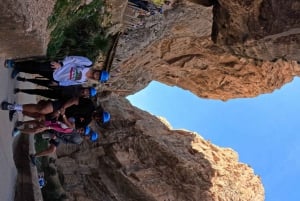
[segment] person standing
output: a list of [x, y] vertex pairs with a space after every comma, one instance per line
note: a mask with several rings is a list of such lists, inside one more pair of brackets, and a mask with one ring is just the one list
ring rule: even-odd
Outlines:
[[21, 72], [32, 74], [38, 74], [46, 78], [50, 81], [52, 81], [52, 85], [67, 86], [75, 85], [79, 85], [85, 83], [88, 79], [97, 80], [101, 82], [106, 82], [109, 78], [109, 73], [106, 71], [95, 70], [91, 69], [92, 63], [88, 58], [81, 56], [67, 56], [61, 61], [50, 61], [26, 60], [22, 61], [14, 60], [5, 60], [5, 67], [10, 68], [14, 68], [10, 77], [14, 79], [20, 71]]
[[50, 137], [49, 144], [48, 148], [37, 153], [29, 155], [31, 161], [33, 165], [36, 165], [37, 159], [38, 157], [47, 156], [56, 152], [57, 148], [60, 144], [61, 142], [65, 144], [81, 144], [84, 140], [88, 139], [92, 142], [96, 142], [99, 138], [99, 134], [92, 130], [88, 127], [84, 128], [86, 129], [75, 130], [71, 133], [67, 134], [63, 134], [59, 132], [54, 132], [53, 134], [47, 135]]

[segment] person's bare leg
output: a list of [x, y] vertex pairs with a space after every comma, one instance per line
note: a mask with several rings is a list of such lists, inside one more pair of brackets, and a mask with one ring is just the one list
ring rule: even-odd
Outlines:
[[38, 113], [33, 113], [25, 111], [22, 111], [22, 113], [25, 117], [26, 116], [34, 118], [39, 121], [44, 121], [45, 119], [45, 115]]
[[34, 135], [38, 133], [42, 132], [48, 129], [47, 127], [36, 127], [34, 128], [25, 128], [19, 129], [22, 133], [26, 134], [30, 134]]
[[53, 112], [53, 107], [51, 102], [42, 102], [44, 103], [32, 104], [24, 104], [23, 107], [23, 111], [26, 112], [31, 113], [48, 114], [52, 112]]
[[15, 127], [22, 132], [26, 134], [35, 134], [43, 131], [47, 129], [47, 127], [46, 127], [44, 122], [41, 122], [37, 120], [31, 120], [22, 122], [21, 123], [19, 126]]
[[27, 121], [23, 121], [22, 124], [24, 127], [36, 127], [41, 124], [40, 123], [40, 122], [36, 120], [29, 120]]
[[30, 121], [26, 121], [22, 123], [21, 127], [18, 127], [18, 131], [19, 129], [22, 133], [27, 134], [36, 134], [40, 132], [44, 131], [48, 129], [45, 125], [45, 124], [36, 120], [28, 120]]

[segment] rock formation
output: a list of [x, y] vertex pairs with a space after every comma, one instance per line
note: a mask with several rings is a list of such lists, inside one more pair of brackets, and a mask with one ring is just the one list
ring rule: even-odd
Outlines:
[[1, 26], [0, 37], [1, 38], [0, 45], [0, 56], [7, 58], [22, 58], [26, 57], [35, 56], [45, 55], [47, 45], [49, 38], [49, 30], [47, 30], [47, 20], [48, 16], [50, 16], [56, 0], [50, 0], [46, 3], [43, 1], [39, 1], [25, 0], [21, 1], [15, 0], [14, 1], [8, 0], [1, 0], [0, 21]]
[[[101, 133], [100, 141], [95, 144], [84, 143], [79, 146], [61, 146], [58, 152], [57, 166], [63, 178], [63, 185], [70, 200], [85, 201], [107, 200], [118, 201], [131, 200], [140, 201], [185, 201], [189, 200], [214, 201], [239, 200], [248, 201], [264, 201], [264, 190], [260, 179], [248, 165], [239, 163], [237, 153], [230, 149], [217, 147], [193, 132], [182, 130], [173, 130], [166, 120], [151, 115], [133, 106], [125, 99], [126, 95], [132, 94], [146, 87], [153, 79], [171, 86], [177, 86], [190, 91], [201, 98], [227, 100], [233, 98], [254, 97], [264, 93], [270, 93], [287, 83], [300, 74], [299, 57], [299, 2], [290, 0], [284, 1], [258, 0], [260, 1], [190, 0], [194, 2], [180, 1], [174, 5], [174, 9], [167, 11], [162, 15], [149, 16], [142, 27], [130, 30], [125, 30], [119, 41], [116, 55], [111, 71], [112, 76], [109, 82], [101, 89], [113, 91], [105, 100], [98, 100], [112, 115], [112, 120], [106, 128], [93, 127]], [[110, 0], [106, 2], [112, 5], [111, 10], [115, 25], [113, 32], [121, 27], [125, 3], [117, 0]], [[38, 32], [46, 42], [48, 34]], [[39, 27], [33, 24], [33, 30]], [[31, 19], [30, 15], [25, 19]]]
[[[144, 201], [149, 200], [168, 200], [173, 201], [190, 200], [199, 201], [197, 200], [209, 201], [216, 200], [220, 201], [231, 200], [264, 200], [264, 191], [259, 177], [255, 175], [250, 166], [238, 162], [238, 154], [229, 148], [220, 148], [201, 138], [198, 134], [184, 130], [173, 130], [165, 120], [156, 117], [131, 105], [127, 100], [113, 94], [102, 105], [113, 114], [113, 118], [109, 126], [105, 129], [100, 129], [101, 136], [98, 144], [91, 144], [87, 142], [79, 146], [68, 145], [59, 149], [58, 154], [59, 158], [56, 163], [64, 177], [64, 185], [70, 200], [105, 200], [109, 201], [124, 200]], [[96, 125], [92, 126], [97, 129]]]
[[[260, 180], [249, 166], [239, 163], [237, 153], [230, 149], [220, 148], [202, 139], [198, 134], [182, 130], [172, 130], [165, 120], [153, 116], [130, 105], [123, 97], [145, 88], [153, 79], [171, 86], [177, 86], [190, 91], [200, 97], [225, 100], [233, 98], [254, 97], [263, 93], [269, 93], [287, 83], [300, 73], [298, 46], [286, 41], [292, 41], [297, 35], [297, 18], [285, 27], [281, 23], [277, 24], [278, 28], [270, 32], [266, 29], [258, 33], [259, 11], [263, 12], [266, 2], [258, 1], [253, 2], [193, 1], [209, 6], [214, 4], [213, 8], [186, 2], [179, 2], [174, 9], [163, 14], [149, 17], [141, 28], [126, 30], [120, 39], [114, 63], [111, 70], [112, 77], [104, 89], [119, 91], [109, 96], [108, 100], [100, 103], [112, 113], [113, 118], [108, 128], [99, 130], [102, 135], [99, 143], [93, 145], [86, 143], [80, 146], [68, 146], [60, 150], [58, 154], [60, 157], [57, 163], [65, 178], [66, 189], [71, 200], [220, 200], [264, 200], [264, 191]], [[115, 9], [124, 10], [124, 4], [120, 3]], [[114, 19], [118, 21], [123, 16], [117, 15]], [[271, 22], [273, 18], [267, 16], [267, 21]], [[284, 43], [287, 49], [279, 49]], [[251, 21], [251, 24], [244, 23], [247, 19]], [[232, 17], [222, 18], [230, 13]], [[248, 18], [242, 17], [248, 11]], [[268, 46], [266, 52], [262, 45]], [[247, 38], [242, 34], [248, 32]], [[288, 2], [286, 9], [291, 8]], [[229, 25], [234, 28], [228, 30]]]
[[223, 45], [232, 52], [239, 55], [258, 59], [271, 60], [281, 58], [291, 60], [299, 60], [300, 50], [299, 46], [300, 38], [300, 2], [292, 0], [281, 1], [261, 0], [250, 1], [238, 0], [234, 1], [218, 0], [214, 7], [214, 23], [212, 35], [212, 39], [219, 44]]
[[[286, 83], [291, 81], [294, 76], [299, 76], [299, 64], [295, 61], [299, 60], [299, 43], [291, 44], [287, 43], [286, 46], [291, 51], [285, 51], [287, 56], [267, 57], [273, 60], [261, 60], [261, 58], [252, 58], [246, 55], [234, 54], [228, 50], [230, 44], [224, 44], [221, 39], [217, 39], [217, 43], [213, 43], [210, 37], [211, 30], [217, 29], [212, 27], [212, 20], [214, 17], [214, 23], [219, 23], [212, 14], [212, 9], [195, 4], [186, 3], [182, 3], [173, 10], [166, 13], [162, 16], [154, 16], [148, 20], [144, 28], [140, 30], [136, 30], [126, 33], [120, 40], [117, 57], [120, 62], [115, 65], [122, 71], [116, 79], [112, 79], [113, 85], [116, 89], [125, 89], [129, 91], [126, 95], [137, 91], [145, 87], [150, 81], [155, 80], [171, 86], [176, 86], [190, 91], [199, 97], [226, 100], [233, 98], [254, 97], [264, 93], [269, 93], [279, 88]], [[273, 42], [268, 51], [281, 51], [281, 44]], [[219, 30], [218, 38], [225, 38], [221, 34]], [[237, 21], [243, 17], [234, 16]], [[234, 39], [237, 45], [239, 44], [237, 39]], [[286, 58], [293, 58], [293, 60], [286, 60]], [[239, 37], [238, 32], [234, 36]], [[297, 60], [293, 55], [298, 56]], [[290, 35], [291, 39], [295, 35]], [[136, 81], [130, 81], [131, 78]]]

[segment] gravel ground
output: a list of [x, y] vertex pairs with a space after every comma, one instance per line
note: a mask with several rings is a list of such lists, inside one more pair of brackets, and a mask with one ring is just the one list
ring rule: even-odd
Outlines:
[[[1, 102], [5, 100], [12, 101], [19, 103], [26, 103], [33, 102], [37, 99], [34, 96], [18, 95], [13, 94], [13, 88], [19, 84], [14, 80], [10, 79], [11, 70], [3, 67], [4, 58], [20, 58], [34, 56], [45, 55], [46, 49], [49, 39], [50, 30], [47, 30], [47, 17], [51, 14], [55, 1], [53, 0], [2, 0], [0, 14], [0, 83], [1, 89], [0, 96]], [[11, 133], [15, 119], [12, 123], [8, 119], [8, 111], [0, 111], [0, 119], [1, 123], [0, 138], [0, 193], [1, 201], [38, 200], [42, 200], [40, 191], [37, 185], [37, 169], [30, 164], [27, 156], [29, 152], [33, 152], [33, 144], [32, 137], [24, 136], [19, 136], [23, 138], [12, 138]], [[35, 86], [25, 86], [23, 82], [21, 86], [27, 88]]]

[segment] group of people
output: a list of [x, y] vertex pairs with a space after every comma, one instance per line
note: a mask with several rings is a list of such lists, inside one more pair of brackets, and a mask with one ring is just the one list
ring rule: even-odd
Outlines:
[[[29, 134], [48, 133], [49, 147], [41, 152], [35, 154], [31, 154], [30, 159], [34, 165], [37, 157], [48, 155], [55, 152], [57, 147], [61, 143], [67, 143], [80, 144], [84, 139], [88, 139], [93, 142], [97, 141], [99, 137], [98, 133], [92, 130], [89, 125], [93, 119], [100, 126], [107, 124], [110, 120], [110, 113], [106, 111], [100, 106], [96, 107], [91, 99], [96, 96], [97, 90], [93, 87], [88, 87], [82, 86], [89, 80], [95, 80], [104, 83], [109, 79], [109, 73], [104, 70], [96, 70], [92, 68], [92, 61], [85, 57], [81, 56], [67, 56], [61, 61], [20, 60], [6, 60], [4, 64], [6, 68], [12, 68], [11, 78], [22, 82], [27, 81], [48, 88], [46, 89], [22, 89], [16, 88], [13, 92], [18, 93], [22, 92], [30, 94], [39, 95], [49, 99], [42, 100], [35, 104], [13, 104], [3, 100], [1, 106], [2, 110], [9, 110], [9, 117], [11, 121], [15, 113], [20, 112], [25, 116], [33, 118], [33, 120], [23, 122], [19, 121], [16, 122], [12, 135], [15, 136], [20, 133]], [[18, 76], [20, 72], [40, 75], [41, 77], [32, 79], [28, 79], [23, 77]]]

